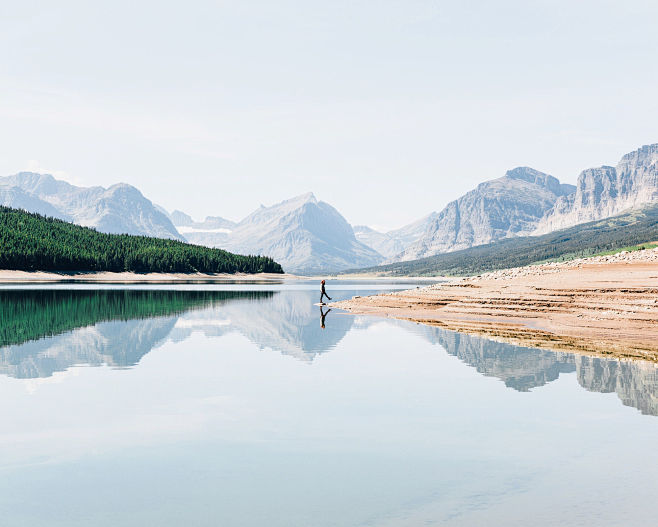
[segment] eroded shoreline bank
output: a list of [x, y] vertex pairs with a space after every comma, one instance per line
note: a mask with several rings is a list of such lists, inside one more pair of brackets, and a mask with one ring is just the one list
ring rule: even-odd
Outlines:
[[354, 313], [392, 317], [482, 336], [520, 345], [601, 356], [658, 361], [658, 248], [627, 253], [497, 271], [474, 277], [457, 279], [423, 288], [348, 300], [331, 304]]

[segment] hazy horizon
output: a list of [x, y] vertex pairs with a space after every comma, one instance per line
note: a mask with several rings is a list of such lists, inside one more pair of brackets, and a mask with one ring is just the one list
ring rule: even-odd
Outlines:
[[651, 66], [658, 43], [654, 29], [658, 6], [645, 0], [626, 4], [615, 2], [441, 2], [323, 3], [207, 1], [179, 8], [148, 2], [91, 6], [84, 2], [19, 3], [1, 6], [0, 137], [6, 149], [0, 159], [0, 177], [30, 169], [85, 186], [130, 183], [156, 204], [186, 212], [198, 220], [210, 215], [239, 220], [263, 203], [267, 206], [310, 191], [339, 210], [350, 223], [386, 229], [398, 228], [444, 206], [484, 180], [499, 177], [515, 166], [530, 166], [573, 184], [581, 170], [602, 164], [615, 165], [623, 154], [658, 140], [655, 129], [658, 106], [654, 91], [658, 74]]

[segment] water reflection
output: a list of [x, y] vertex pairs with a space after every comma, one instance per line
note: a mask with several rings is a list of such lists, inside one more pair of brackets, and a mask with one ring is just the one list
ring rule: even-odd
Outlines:
[[330, 323], [318, 324], [316, 306], [313, 305], [315, 295], [310, 291], [278, 291], [272, 297], [249, 299], [247, 306], [244, 302], [232, 302], [222, 305], [220, 309], [210, 309], [203, 312], [182, 315], [172, 333], [172, 338], [177, 341], [185, 339], [195, 331], [201, 332], [208, 337], [218, 336], [231, 332], [236, 332], [243, 335], [262, 350], [270, 349], [306, 362], [310, 363], [320, 354], [332, 350], [345, 336], [353, 326], [354, 318], [346, 315], [333, 317]]
[[238, 332], [262, 350], [271, 349], [310, 364], [320, 354], [331, 350], [354, 328], [362, 330], [379, 323], [395, 324], [441, 347], [485, 376], [496, 377], [514, 390], [526, 392], [555, 380], [563, 373], [574, 373], [581, 387], [593, 392], [616, 393], [623, 404], [639, 409], [643, 414], [658, 415], [658, 368], [650, 363], [609, 360], [515, 346], [432, 327], [365, 317], [356, 318], [338, 312], [326, 317], [332, 309], [320, 307], [319, 325], [312, 291], [283, 291], [116, 290], [0, 290], [0, 373], [17, 378], [47, 377], [75, 365], [108, 365], [121, 369], [138, 364], [142, 357], [165, 342], [181, 342], [197, 331], [209, 338]]
[[272, 291], [243, 291], [123, 290], [52, 290], [0, 290], [0, 373], [19, 378], [46, 377], [75, 365], [97, 365], [107, 364], [118, 368], [135, 366], [144, 355], [166, 340], [173, 330], [180, 315], [238, 300], [253, 300], [272, 297]]
[[518, 391], [525, 392], [557, 379], [561, 373], [569, 373], [575, 371], [574, 355], [531, 348], [488, 340], [467, 334], [449, 331], [436, 327], [421, 325], [416, 325], [414, 330], [432, 343], [440, 345], [450, 354], [455, 356], [465, 363], [473, 367], [481, 374], [497, 378], [503, 381], [505, 385]]
[[658, 415], [658, 366], [652, 363], [637, 361], [623, 361], [591, 357], [518, 346], [484, 339], [471, 335], [448, 331], [437, 327], [414, 325], [414, 331], [433, 343], [440, 345], [450, 354], [476, 369], [481, 374], [498, 378], [509, 387], [522, 392], [541, 386], [557, 379], [561, 373], [571, 373], [575, 371], [579, 384], [588, 391], [604, 393], [616, 393], [624, 405], [634, 407], [647, 415]]
[[583, 356], [573, 356], [576, 366], [576, 374], [580, 385], [590, 391], [605, 393], [616, 393], [624, 405], [637, 408], [645, 415], [658, 415], [658, 368], [653, 364], [641, 362], [635, 362], [606, 360]]
[[327, 309], [327, 312], [323, 311], [323, 306], [320, 306], [321, 327], [323, 329], [325, 329], [326, 325], [326, 322], [325, 322], [327, 314], [331, 311], [331, 308]]

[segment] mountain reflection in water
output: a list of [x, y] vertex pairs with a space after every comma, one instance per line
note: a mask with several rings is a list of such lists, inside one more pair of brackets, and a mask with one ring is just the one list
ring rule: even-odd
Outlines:
[[521, 392], [542, 386], [557, 379], [561, 373], [570, 373], [575, 371], [579, 384], [588, 391], [604, 393], [616, 393], [624, 405], [634, 407], [647, 415], [658, 415], [658, 365], [648, 362], [607, 359], [518, 346], [489, 340], [466, 334], [444, 330], [436, 327], [415, 325], [414, 330], [432, 343], [440, 345], [450, 354], [476, 369], [479, 373], [500, 379], [509, 387]]
[[658, 415], [658, 368], [652, 363], [611, 360], [516, 346], [432, 327], [391, 320], [346, 315], [314, 306], [315, 292], [286, 290], [278, 291], [120, 290], [0, 290], [0, 373], [17, 378], [46, 377], [75, 365], [108, 365], [118, 368], [134, 367], [149, 352], [167, 341], [180, 342], [199, 332], [209, 339], [235, 332], [243, 335], [261, 349], [271, 349], [311, 364], [318, 355], [334, 348], [352, 328], [363, 329], [378, 323], [394, 324], [444, 349], [484, 375], [498, 378], [515, 391], [526, 392], [555, 380], [563, 373], [575, 373], [579, 384], [588, 391], [617, 394], [624, 405], [635, 407], [646, 415]]

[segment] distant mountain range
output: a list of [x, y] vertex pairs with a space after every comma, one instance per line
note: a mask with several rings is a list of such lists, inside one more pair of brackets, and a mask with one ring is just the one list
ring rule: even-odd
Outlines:
[[135, 187], [122, 183], [108, 187], [78, 187], [44, 174], [22, 172], [12, 176], [0, 178], [0, 205], [18, 208], [94, 228], [101, 232], [116, 234], [124, 233], [182, 240], [244, 254], [275, 255], [288, 272], [310, 273], [370, 266], [381, 262], [383, 258], [376, 250], [357, 240], [349, 223], [329, 204], [317, 200], [311, 192], [269, 207], [262, 206], [238, 223], [219, 217], [208, 217], [202, 222], [196, 222], [188, 215], [180, 211], [169, 213], [143, 196]]
[[395, 256], [387, 258], [389, 263], [419, 259], [478, 246], [513, 237], [544, 234], [583, 223], [610, 217], [658, 201], [658, 143], [641, 148], [622, 157], [616, 168], [605, 166], [585, 170], [579, 176], [576, 186], [560, 183], [556, 178], [528, 167], [521, 167], [508, 171], [505, 176], [482, 183], [475, 189], [449, 204], [439, 213], [432, 214], [424, 232], [417, 241]]
[[190, 222], [189, 216], [178, 212], [170, 216], [180, 231], [190, 242], [219, 247], [240, 254], [256, 254], [271, 255], [287, 272], [313, 273], [374, 265], [382, 261], [383, 257], [376, 250], [357, 240], [351, 226], [339, 212], [329, 204], [317, 200], [312, 193], [307, 193], [269, 207], [261, 206], [241, 221], [234, 223], [218, 218], [208, 218], [203, 222]]
[[514, 168], [500, 178], [485, 181], [438, 212], [433, 212], [404, 227], [383, 233], [364, 225], [354, 227], [332, 206], [316, 199], [310, 192], [268, 207], [262, 206], [237, 223], [218, 216], [210, 216], [198, 223], [185, 213], [177, 210], [170, 214], [144, 197], [136, 188], [126, 184], [119, 184], [108, 187], [76, 187], [47, 175], [24, 172], [0, 179], [0, 204], [52, 216], [110, 233], [126, 233], [188, 240], [192, 243], [222, 248], [237, 253], [267, 255], [281, 263], [286, 271], [300, 273], [330, 272], [424, 258], [516, 237], [543, 234], [590, 221], [605, 218], [658, 201], [658, 143], [641, 148], [624, 156], [616, 167], [603, 166], [582, 171], [575, 186], [561, 183], [552, 176], [528, 167]]

